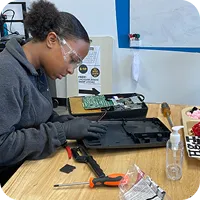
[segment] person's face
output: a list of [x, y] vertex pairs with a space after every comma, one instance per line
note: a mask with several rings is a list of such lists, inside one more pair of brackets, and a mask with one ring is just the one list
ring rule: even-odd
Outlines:
[[82, 61], [88, 53], [90, 44], [81, 39], [73, 40], [67, 40], [69, 41], [63, 40], [58, 38], [56, 34], [52, 32], [47, 37], [46, 41], [47, 51], [44, 55], [42, 62], [42, 64], [44, 68], [47, 75], [52, 79], [60, 79], [68, 74], [73, 74], [75, 69], [76, 68], [80, 65]]

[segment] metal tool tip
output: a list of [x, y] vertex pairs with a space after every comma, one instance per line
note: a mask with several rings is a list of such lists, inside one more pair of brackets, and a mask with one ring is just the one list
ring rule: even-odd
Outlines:
[[55, 184], [54, 187], [59, 187], [59, 184]]

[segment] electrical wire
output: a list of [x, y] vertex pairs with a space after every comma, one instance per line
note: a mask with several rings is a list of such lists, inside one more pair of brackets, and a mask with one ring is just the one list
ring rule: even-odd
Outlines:
[[145, 99], [144, 95], [136, 93], [134, 94], [143, 102]]
[[[10, 27], [10, 31], [8, 31], [12, 34], [16, 34], [14, 32], [13, 33], [11, 28], [12, 26], [12, 21], [15, 15], [15, 11], [11, 9], [8, 9], [6, 10], [2, 13], [3, 15], [7, 12], [11, 11], [13, 13], [11, 18]], [[8, 29], [7, 28], [7, 30], [8, 30]]]
[[100, 121], [103, 119], [103, 116], [104, 118], [107, 113], [107, 110], [105, 110], [105, 111], [100, 117], [97, 121], [99, 122]]

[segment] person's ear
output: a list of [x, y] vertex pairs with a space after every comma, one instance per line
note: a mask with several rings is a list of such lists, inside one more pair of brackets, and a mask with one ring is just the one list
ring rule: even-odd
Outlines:
[[56, 45], [58, 41], [57, 36], [55, 32], [49, 32], [46, 38], [46, 44], [48, 48], [52, 48]]

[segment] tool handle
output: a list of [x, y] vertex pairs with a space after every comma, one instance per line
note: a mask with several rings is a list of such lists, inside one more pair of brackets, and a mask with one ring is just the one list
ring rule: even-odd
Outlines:
[[168, 118], [171, 113], [169, 105], [165, 102], [164, 101], [161, 105], [161, 110], [165, 118], [166, 117], [168, 116]]
[[92, 188], [96, 186], [117, 186], [121, 183], [120, 182], [125, 175], [123, 174], [112, 174], [105, 177], [97, 178], [90, 178], [89, 182], [89, 186]]
[[74, 148], [71, 148], [72, 154], [74, 159], [78, 162], [83, 163], [87, 163], [87, 161], [86, 157], [79, 154], [80, 150], [80, 148], [78, 147]]
[[65, 147], [65, 148], [68, 154], [68, 158], [71, 159], [72, 157], [72, 152], [70, 147], [68, 146]]
[[87, 158], [88, 164], [89, 164], [91, 168], [95, 173], [98, 177], [105, 177], [106, 176], [103, 171], [98, 164], [94, 159], [92, 156], [88, 156]]
[[98, 164], [91, 155], [89, 155], [85, 148], [81, 146], [77, 147], [79, 148], [73, 148], [71, 149], [72, 151], [73, 156], [76, 161], [79, 162], [83, 163], [87, 163], [89, 166], [95, 173], [98, 177], [104, 177], [106, 176], [103, 171]]

